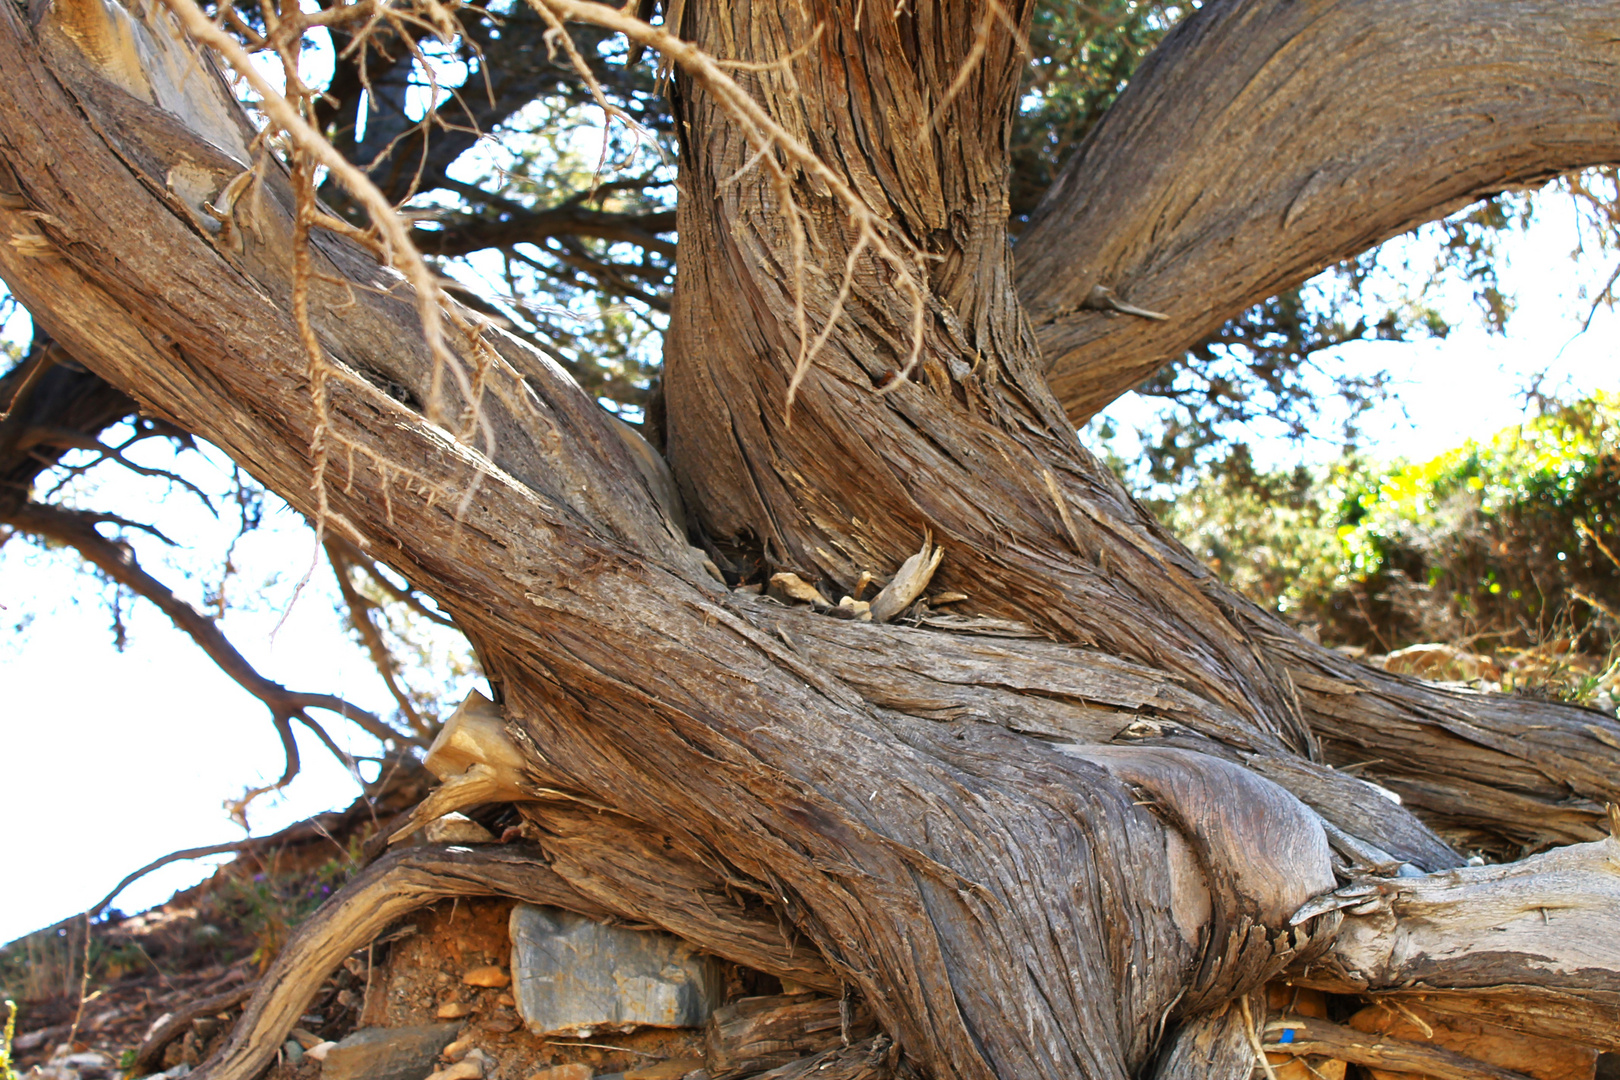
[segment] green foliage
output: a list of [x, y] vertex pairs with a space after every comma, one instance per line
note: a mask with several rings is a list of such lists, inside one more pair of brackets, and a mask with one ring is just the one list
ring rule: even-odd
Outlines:
[[[1430, 624], [1450, 626], [1453, 635], [1492, 636], [1503, 642], [1537, 641], [1563, 618], [1577, 635], [1593, 624], [1594, 612], [1620, 610], [1620, 569], [1603, 550], [1620, 551], [1620, 395], [1600, 394], [1594, 398], [1551, 409], [1484, 442], [1469, 442], [1429, 461], [1344, 479], [1338, 529], [1346, 574], [1361, 582], [1421, 589], [1444, 606], [1444, 622], [1429, 615]], [[1397, 605], [1389, 622], [1398, 634], [1415, 616]]]
[[1149, 506], [1196, 553], [1231, 585], [1257, 603], [1287, 616], [1295, 616], [1311, 601], [1334, 591], [1340, 572], [1340, 545], [1336, 536], [1335, 505], [1326, 493], [1320, 472], [1302, 468], [1287, 472], [1269, 473], [1256, 471], [1245, 447], [1238, 446], [1218, 466], [1206, 468], [1182, 495], [1150, 501]]
[[3, 1032], [0, 1036], [0, 1080], [20, 1080], [12, 1065], [12, 1044], [14, 1036], [17, 1007], [14, 1001], [8, 999], [3, 1002], [7, 1010]]
[[[1620, 394], [1603, 394], [1571, 404], [1552, 404], [1539, 415], [1483, 441], [1472, 441], [1425, 462], [1379, 465], [1353, 455], [1324, 470], [1270, 474], [1255, 472], [1245, 453], [1235, 452], [1177, 499], [1162, 501], [1159, 508], [1173, 529], [1235, 587], [1264, 606], [1319, 629], [1326, 640], [1387, 650], [1422, 641], [1451, 641], [1496, 648], [1530, 648], [1556, 643], [1558, 650], [1606, 654], [1620, 641], [1620, 520]], [[1585, 693], [1578, 684], [1591, 673], [1571, 677], [1570, 693]]]

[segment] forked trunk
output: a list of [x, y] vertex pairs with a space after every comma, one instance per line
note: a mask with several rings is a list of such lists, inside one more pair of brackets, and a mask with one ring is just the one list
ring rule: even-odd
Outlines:
[[[1376, 992], [1407, 972], [1366, 945], [1369, 934], [1397, 935], [1407, 895], [1385, 877], [1457, 867], [1462, 857], [1409, 812], [1324, 762], [1371, 740], [1399, 740], [1409, 787], [1425, 784], [1433, 821], [1499, 841], [1599, 840], [1602, 798], [1620, 798], [1620, 724], [1566, 707], [1496, 705], [1352, 668], [1227, 592], [1084, 451], [1048, 388], [1015, 293], [1006, 234], [1006, 144], [1025, 9], [1004, 4], [689, 4], [680, 31], [733, 70], [763, 113], [740, 112], [707, 81], [677, 81], [682, 136], [681, 269], [666, 375], [669, 451], [691, 514], [723, 561], [789, 571], [845, 595], [941, 545], [944, 561], [914, 582], [934, 599], [887, 626], [779, 604], [717, 582], [665, 511], [606, 415], [545, 360], [492, 329], [451, 334], [471, 396], [437, 370], [400, 281], [350, 241], [316, 230], [309, 326], [321, 349], [311, 360], [294, 316], [293, 196], [277, 164], [261, 156], [257, 183], [238, 183], [252, 160], [236, 106], [159, 10], [60, 0], [29, 27], [14, 5], [1, 9], [0, 220], [19, 242], [0, 248], [0, 271], [56, 338], [117, 387], [224, 448], [287, 499], [440, 599], [477, 646], [500, 702], [463, 715], [473, 750], [434, 801], [510, 799], [531, 819], [539, 846], [481, 855], [393, 854], [372, 869], [289, 948], [210, 1077], [247, 1077], [267, 1061], [324, 970], [402, 904], [467, 891], [500, 892], [657, 924], [723, 956], [831, 993], [850, 986], [894, 1045], [880, 1066], [962, 1078], [1061, 1076], [1197, 1075], [1205, 1052], [1247, 1074], [1233, 1002], [1288, 966], [1325, 955], [1348, 906], [1360, 946], [1328, 956], [1336, 987]], [[1516, 1022], [1589, 1042], [1620, 1020], [1620, 966], [1604, 953], [1567, 985], [1552, 976]], [[1548, 887], [1603, 926], [1613, 840], [1571, 850], [1582, 871]], [[95, 43], [111, 24], [169, 63], [145, 82]], [[1501, 970], [1523, 976], [1525, 954], [1569, 955], [1525, 924]], [[460, 440], [422, 415], [440, 385]], [[1350, 873], [1377, 881], [1306, 910]], [[760, 156], [767, 122], [815, 158], [793, 157], [780, 137]], [[1517, 878], [1484, 875], [1479, 888], [1509, 894]], [[1478, 990], [1479, 963], [1453, 988]]]

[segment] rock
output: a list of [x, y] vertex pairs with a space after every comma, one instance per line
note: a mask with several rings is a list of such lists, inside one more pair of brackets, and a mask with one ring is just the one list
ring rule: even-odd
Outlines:
[[530, 1075], [526, 1080], [592, 1080], [593, 1072], [591, 1066], [581, 1063], [570, 1063], [541, 1070]]
[[458, 1038], [445, 1047], [441, 1052], [441, 1056], [445, 1061], [454, 1062], [461, 1060], [474, 1047], [470, 1038]]
[[470, 1003], [452, 1000], [444, 1003], [439, 1006], [436, 1012], [437, 1017], [441, 1019], [458, 1019], [471, 1014], [474, 1010], [474, 1006]]
[[459, 1026], [454, 1023], [395, 1028], [367, 1028], [354, 1032], [325, 1053], [322, 1080], [423, 1080], [433, 1069], [436, 1057], [456, 1036]]
[[483, 827], [462, 814], [453, 812], [429, 822], [423, 829], [423, 836], [427, 843], [464, 845], [475, 844], [494, 844], [497, 838]]
[[510, 984], [511, 978], [502, 968], [496, 965], [487, 965], [473, 968], [464, 973], [462, 977], [462, 982], [471, 986], [483, 988], [504, 988]]
[[518, 1011], [533, 1034], [587, 1037], [599, 1029], [629, 1030], [638, 1026], [694, 1027], [703, 1025], [722, 998], [723, 980], [718, 960], [698, 954], [689, 944], [671, 935], [609, 926], [557, 909], [518, 904], [511, 914], [512, 966]]
[[521, 1026], [516, 1018], [499, 1016], [482, 1021], [479, 1026], [484, 1031], [500, 1034], [508, 1034], [514, 1032]]
[[62, 1064], [83, 1072], [111, 1070], [115, 1065], [114, 1060], [107, 1055], [96, 1051], [82, 1051], [69, 1054], [58, 1059]]
[[305, 1056], [305, 1050], [296, 1039], [288, 1039], [282, 1047], [282, 1055], [287, 1063], [295, 1066], [301, 1063]]
[[305, 1057], [320, 1062], [324, 1062], [329, 1052], [338, 1045], [335, 1041], [323, 1041], [305, 1051]]
[[290, 1034], [292, 1039], [298, 1042], [302, 1050], [307, 1051], [325, 1040], [315, 1035], [303, 1028], [294, 1028]]
[[481, 1059], [470, 1057], [462, 1061], [432, 1073], [428, 1076], [426, 1080], [480, 1080], [484, 1075], [484, 1066]]
[[29, 1080], [96, 1080], [116, 1074], [116, 1063], [107, 1055], [94, 1051], [75, 1051], [67, 1044], [61, 1044], [56, 1049], [47, 1063], [27, 1073]]

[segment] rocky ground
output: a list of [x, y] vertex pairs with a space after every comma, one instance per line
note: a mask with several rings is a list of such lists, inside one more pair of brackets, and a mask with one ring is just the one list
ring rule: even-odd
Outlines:
[[[788, 1080], [815, 1072], [821, 1078], [888, 1077], [886, 1043], [857, 1004], [804, 992], [773, 977], [697, 954], [676, 939], [645, 928], [606, 925], [501, 899], [458, 900], [419, 909], [344, 960], [319, 989], [266, 1076], [272, 1080]], [[93, 923], [87, 948], [84, 919], [70, 920], [0, 948], [0, 989], [19, 1004], [12, 1066], [31, 1080], [111, 1080], [115, 1077], [183, 1077], [222, 1045], [264, 971], [293, 928], [363, 863], [366, 839], [388, 826], [390, 816], [350, 810], [307, 830], [291, 830], [280, 846], [246, 852], [206, 882], [137, 917], [112, 916]], [[1269, 1051], [1254, 1073], [1264, 1080], [1422, 1080], [1422, 1062], [1445, 1064], [1449, 1052], [1490, 1064], [1497, 1080], [1620, 1080], [1620, 1060], [1431, 1010], [1421, 1001], [1396, 1008], [1356, 997], [1328, 995], [1278, 982], [1254, 1019], [1256, 1042]], [[439, 819], [423, 839], [444, 843], [497, 843], [502, 823]], [[400, 811], [410, 796], [372, 801]], [[857, 1054], [871, 1058], [861, 1067], [844, 1069]], [[1374, 1066], [1404, 1061], [1403, 1071]]]

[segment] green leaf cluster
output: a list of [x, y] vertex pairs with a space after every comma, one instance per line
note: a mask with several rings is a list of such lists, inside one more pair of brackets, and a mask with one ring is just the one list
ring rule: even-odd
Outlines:
[[13, 1066], [11, 1050], [15, 1031], [17, 1008], [14, 1001], [7, 999], [3, 1003], [7, 1010], [3, 1033], [0, 1033], [0, 1080], [20, 1080]]
[[1453, 582], [1500, 596], [1509, 565], [1529, 557], [1567, 564], [1572, 558], [1597, 570], [1606, 560], [1597, 541], [1583, 534], [1579, 521], [1608, 545], [1616, 542], [1616, 485], [1620, 478], [1620, 394], [1600, 393], [1591, 398], [1554, 408], [1481, 442], [1473, 440], [1427, 461], [1377, 470], [1340, 466], [1336, 478], [1342, 492], [1337, 533], [1342, 547], [1345, 573], [1360, 580], [1413, 567], [1413, 555], [1427, 555], [1429, 584], [1437, 584], [1475, 531], [1492, 533], [1499, 542], [1474, 579]]
[[1602, 393], [1575, 402], [1549, 403], [1540, 413], [1485, 440], [1472, 440], [1426, 461], [1381, 464], [1349, 455], [1327, 469], [1257, 472], [1241, 448], [1201, 474], [1198, 484], [1158, 507], [1178, 534], [1231, 584], [1257, 602], [1320, 631], [1329, 643], [1364, 645], [1385, 651], [1422, 641], [1465, 641], [1485, 647], [1533, 647], [1558, 638], [1561, 648], [1607, 653], [1620, 636], [1620, 414], [1620, 394]]

